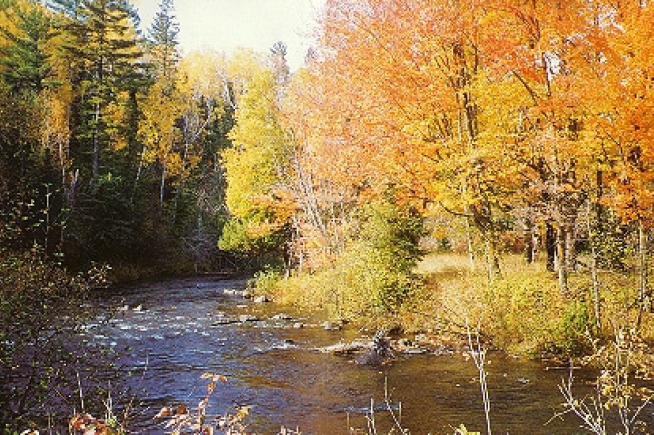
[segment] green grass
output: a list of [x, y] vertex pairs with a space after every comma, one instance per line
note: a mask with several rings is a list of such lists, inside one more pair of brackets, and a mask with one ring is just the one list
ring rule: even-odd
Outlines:
[[[501, 260], [502, 274], [490, 283], [484, 263], [479, 261], [471, 267], [470, 257], [462, 254], [428, 254], [415, 270], [424, 277], [425, 285], [418, 301], [414, 301], [404, 317], [405, 329], [425, 329], [437, 332], [464, 332], [466, 323], [480, 328], [483, 335], [497, 347], [509, 351], [537, 355], [543, 352], [574, 354], [585, 352], [590, 344], [587, 332], [592, 331], [596, 337], [611, 337], [617, 327], [634, 325], [637, 313], [633, 303], [636, 298], [636, 282], [633, 274], [605, 270], [600, 273], [603, 327], [601, 331], [594, 330], [594, 317], [589, 270], [580, 269], [569, 276], [570, 297], [560, 294], [556, 273], [547, 271], [543, 261], [527, 265], [520, 255], [504, 255]], [[654, 342], [654, 316], [647, 312], [643, 318], [639, 334], [647, 342]]]
[[[511, 352], [537, 356], [547, 353], [575, 355], [586, 352], [590, 344], [587, 332], [592, 332], [595, 337], [612, 337], [616, 327], [634, 325], [637, 313], [633, 303], [636, 297], [636, 279], [630, 274], [602, 271], [600, 275], [601, 284], [603, 330], [595, 330], [590, 277], [587, 269], [570, 274], [570, 296], [560, 294], [556, 273], [547, 271], [543, 261], [527, 265], [520, 255], [504, 255], [501, 260], [502, 273], [491, 283], [483, 260], [479, 260], [472, 266], [468, 255], [451, 253], [428, 254], [413, 271], [421, 277], [422, 283], [396, 312], [383, 314], [373, 313], [365, 291], [355, 282], [348, 282], [355, 278], [336, 270], [325, 270], [310, 274], [298, 274], [286, 280], [269, 276], [262, 280], [261, 290], [281, 303], [295, 305], [306, 311], [322, 311], [333, 319], [344, 318], [362, 325], [398, 326], [407, 333], [424, 332], [443, 337], [465, 334], [466, 324], [479, 329], [489, 345]], [[654, 315], [646, 313], [641, 324], [640, 335], [646, 342], [654, 343]], [[337, 280], [343, 285], [334, 285]]]

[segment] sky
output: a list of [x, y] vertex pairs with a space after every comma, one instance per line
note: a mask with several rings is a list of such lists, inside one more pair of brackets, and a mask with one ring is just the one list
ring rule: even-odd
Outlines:
[[[311, 45], [311, 35], [325, 0], [175, 0], [175, 14], [180, 25], [179, 39], [182, 52], [186, 54], [194, 50], [213, 49], [230, 54], [236, 47], [247, 47], [265, 53], [278, 41], [283, 41], [288, 47], [287, 61], [292, 70], [299, 68], [303, 63], [306, 52]], [[160, 0], [131, 0], [139, 12], [142, 30], [147, 31], [158, 8]]]

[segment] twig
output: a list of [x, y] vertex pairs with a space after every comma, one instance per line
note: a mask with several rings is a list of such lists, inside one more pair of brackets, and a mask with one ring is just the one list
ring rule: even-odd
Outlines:
[[374, 398], [371, 398], [370, 413], [367, 417], [368, 427], [368, 431], [369, 435], [377, 435], [375, 420], [374, 407]]
[[398, 428], [401, 434], [406, 434], [410, 432], [403, 428], [401, 424], [401, 401], [400, 404], [400, 418], [398, 418], [393, 411], [391, 401], [388, 392], [388, 379], [389, 378], [385, 377], [384, 393], [385, 397], [385, 402], [396, 427]]
[[478, 326], [475, 332], [475, 341], [473, 344], [472, 333], [466, 316], [465, 323], [471, 355], [479, 373], [480, 386], [481, 390], [487, 427], [487, 435], [492, 435], [490, 413], [490, 409], [491, 405], [487, 386], [486, 373], [484, 368], [485, 360], [486, 350], [482, 348], [479, 336], [479, 328]]
[[76, 373], [78, 384], [79, 398], [80, 396], [81, 411], [84, 412], [85, 412], [85, 407], [83, 393], [80, 376], [78, 370]]

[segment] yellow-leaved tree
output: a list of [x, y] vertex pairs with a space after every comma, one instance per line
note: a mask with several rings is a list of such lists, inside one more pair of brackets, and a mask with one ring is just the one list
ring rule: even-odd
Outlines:
[[253, 53], [240, 52], [232, 61], [230, 66], [236, 109], [235, 113], [236, 123], [230, 134], [233, 146], [222, 153], [227, 182], [226, 201], [231, 217], [224, 229], [219, 245], [222, 249], [259, 254], [273, 251], [286, 253], [289, 220], [295, 210], [295, 201], [288, 188], [289, 175], [288, 171], [291, 151], [287, 135], [280, 124], [278, 109], [279, 84], [272, 69], [265, 64], [265, 59]]

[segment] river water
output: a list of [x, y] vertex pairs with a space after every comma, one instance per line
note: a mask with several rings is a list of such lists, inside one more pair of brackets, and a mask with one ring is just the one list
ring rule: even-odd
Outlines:
[[[132, 390], [138, 392], [142, 403], [131, 425], [139, 433], [165, 433], [162, 424], [152, 418], [163, 406], [185, 403], [192, 409], [205, 394], [207, 381], [201, 377], [205, 371], [223, 375], [229, 379], [229, 384], [220, 384], [211, 398], [209, 414], [233, 412], [236, 406], [252, 406], [248, 421], [248, 431], [267, 434], [279, 431], [280, 427], [298, 428], [305, 434], [347, 434], [350, 427], [365, 429], [372, 404], [377, 432], [386, 434], [392, 425], [388, 402], [403, 426], [415, 434], [450, 434], [463, 423], [469, 430], [486, 431], [477, 371], [473, 362], [460, 355], [398, 355], [393, 361], [380, 367], [357, 365], [350, 358], [317, 352], [315, 348], [361, 337], [362, 333], [354, 329], [326, 332], [315, 319], [300, 318], [287, 308], [244, 301], [240, 296], [226, 294], [225, 290], [244, 288], [244, 281], [197, 278], [121, 288], [98, 302], [108, 315], [102, 315], [86, 326], [88, 336], [117, 350], [122, 356], [120, 361]], [[583, 433], [577, 417], [553, 418], [563, 400], [557, 388], [567, 371], [547, 370], [540, 364], [499, 355], [490, 355], [487, 367], [493, 432], [497, 434], [564, 434]], [[245, 314], [256, 316], [260, 321], [226, 323], [226, 319], [236, 319]], [[290, 321], [274, 318], [282, 312], [292, 315]], [[578, 388], [588, 389], [580, 379]]]

